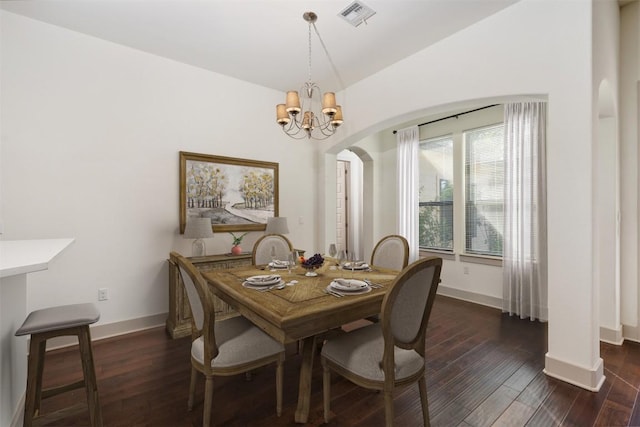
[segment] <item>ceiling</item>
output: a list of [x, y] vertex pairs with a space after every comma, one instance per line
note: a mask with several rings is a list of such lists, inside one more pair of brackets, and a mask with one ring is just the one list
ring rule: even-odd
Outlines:
[[297, 90], [308, 78], [308, 25], [302, 18], [303, 12], [312, 11], [319, 15], [316, 25], [338, 73], [337, 78], [316, 36], [312, 32], [312, 80], [319, 84], [322, 90], [338, 90], [351, 85], [420, 50], [513, 4], [519, 0], [367, 0], [363, 3], [377, 13], [356, 28], [338, 16], [353, 0], [325, 0], [321, 1], [287, 0], [58, 0], [11, 1], [2, 0], [0, 6], [4, 10], [205, 69], [278, 90]]

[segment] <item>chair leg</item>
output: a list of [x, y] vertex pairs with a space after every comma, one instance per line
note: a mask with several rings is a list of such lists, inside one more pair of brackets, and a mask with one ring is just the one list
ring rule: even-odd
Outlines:
[[276, 377], [276, 395], [277, 403], [276, 408], [277, 416], [280, 417], [282, 413], [282, 405], [283, 383], [283, 376], [284, 372], [283, 367], [283, 356], [277, 360]]
[[191, 372], [191, 376], [189, 392], [188, 405], [188, 410], [190, 411], [193, 409], [195, 396], [195, 391], [197, 383], [198, 373], [198, 371], [192, 366]]
[[429, 427], [430, 425], [427, 394], [426, 384], [426, 380], [424, 376], [418, 382], [421, 401], [423, 416], [423, 422], [425, 427]]
[[209, 427], [211, 422], [212, 403], [213, 393], [213, 376], [208, 375], [206, 376], [205, 391], [204, 402], [203, 423], [203, 427]]
[[40, 414], [41, 401], [42, 397], [42, 383], [43, 375], [46, 353], [46, 340], [39, 340], [37, 357], [39, 362], [38, 364], [36, 384], [36, 390], [34, 411], [36, 414]]
[[91, 342], [89, 326], [84, 326], [80, 328], [78, 336], [80, 353], [81, 357], [88, 406], [92, 426], [97, 427], [102, 427], [102, 416], [97, 385]]
[[327, 423], [329, 422], [330, 410], [330, 371], [325, 362], [322, 358], [323, 374], [323, 402], [324, 422]]
[[393, 399], [393, 395], [391, 390], [384, 390], [385, 412], [385, 423], [386, 427], [393, 427], [394, 414]]

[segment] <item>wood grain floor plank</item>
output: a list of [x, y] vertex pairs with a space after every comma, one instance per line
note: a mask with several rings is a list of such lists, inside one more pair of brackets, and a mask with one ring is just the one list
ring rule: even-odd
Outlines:
[[492, 427], [503, 427], [524, 426], [533, 415], [537, 409], [515, 400], [511, 402], [511, 403], [492, 425]]
[[493, 393], [473, 410], [464, 420], [468, 424], [479, 427], [490, 427], [514, 401], [520, 392], [504, 385], [502, 385]]

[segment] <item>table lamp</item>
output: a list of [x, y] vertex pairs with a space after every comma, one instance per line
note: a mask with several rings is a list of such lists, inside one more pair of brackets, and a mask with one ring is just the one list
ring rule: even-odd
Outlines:
[[290, 233], [287, 224], [287, 217], [271, 217], [267, 219], [267, 223], [265, 231], [265, 234], [280, 234], [282, 235]]
[[188, 238], [195, 239], [192, 245], [192, 256], [196, 257], [205, 256], [206, 254], [206, 247], [205, 242], [201, 239], [214, 237], [212, 230], [211, 218], [189, 218], [187, 221], [183, 238]]

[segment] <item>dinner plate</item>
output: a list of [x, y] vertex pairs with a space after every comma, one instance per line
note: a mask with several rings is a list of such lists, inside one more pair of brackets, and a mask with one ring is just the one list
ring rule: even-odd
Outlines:
[[369, 269], [369, 265], [365, 263], [360, 262], [350, 263], [352, 262], [347, 262], [342, 265], [342, 269], [347, 270], [365, 270]]
[[254, 286], [269, 286], [278, 283], [282, 278], [278, 275], [259, 275], [257, 276], [252, 276], [245, 279], [246, 282]]
[[276, 269], [287, 269], [288, 265], [285, 261], [277, 261], [273, 262], [269, 262], [268, 266], [271, 268]]
[[365, 282], [360, 280], [350, 279], [345, 279], [339, 278], [341, 279], [334, 279], [330, 284], [331, 287], [335, 289], [341, 291], [348, 291], [352, 292], [361, 290], [370, 286]]
[[278, 282], [270, 284], [271, 285], [255, 284], [246, 281], [242, 283], [242, 286], [249, 289], [260, 290], [264, 290], [268, 288], [279, 289], [281, 289], [285, 287], [285, 283], [283, 280], [279, 280]]
[[[371, 287], [369, 287], [366, 283], [359, 281], [342, 279], [342, 284], [337, 282], [333, 281], [327, 286], [327, 291], [337, 292], [343, 295], [357, 295], [367, 293], [371, 291]], [[344, 286], [344, 282], [359, 282], [365, 285], [363, 286], [353, 284], [353, 288], [351, 285]]]

